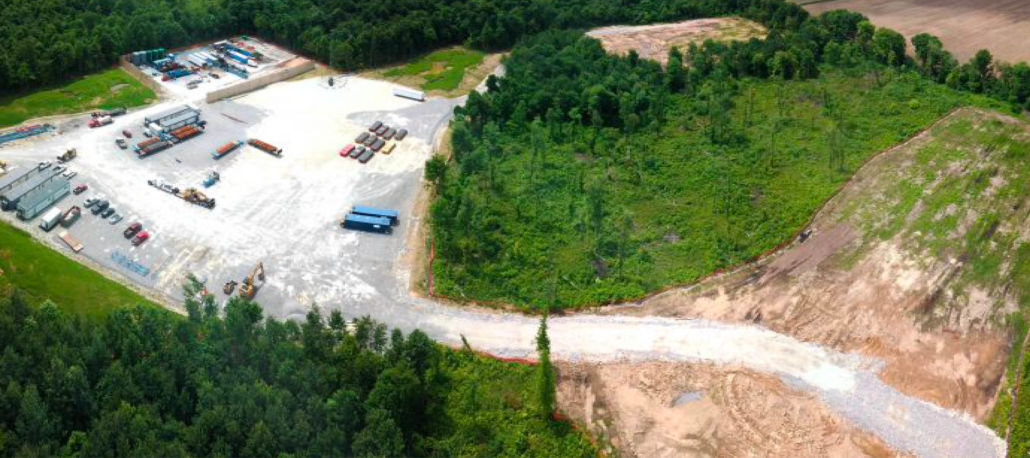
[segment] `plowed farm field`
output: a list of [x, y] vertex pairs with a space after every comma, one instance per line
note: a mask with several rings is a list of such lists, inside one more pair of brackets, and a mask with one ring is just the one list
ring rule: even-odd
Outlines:
[[980, 49], [989, 49], [997, 59], [1009, 62], [1030, 61], [1030, 46], [1026, 46], [1030, 33], [1030, 2], [1022, 0], [832, 0], [821, 2], [800, 2], [810, 13], [819, 14], [829, 10], [842, 9], [857, 11], [867, 16], [876, 26], [885, 26], [898, 31], [908, 37], [924, 32], [938, 36], [949, 50], [961, 61], [966, 61]]

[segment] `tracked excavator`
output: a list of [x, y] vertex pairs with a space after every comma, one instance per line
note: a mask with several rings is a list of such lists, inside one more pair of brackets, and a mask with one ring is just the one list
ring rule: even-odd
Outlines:
[[[248, 276], [243, 279], [242, 283], [239, 287], [239, 295], [247, 299], [253, 299], [256, 294], [258, 288], [264, 285], [265, 279], [265, 274], [262, 262], [259, 262]], [[255, 280], [259, 281], [261, 283], [255, 283]]]

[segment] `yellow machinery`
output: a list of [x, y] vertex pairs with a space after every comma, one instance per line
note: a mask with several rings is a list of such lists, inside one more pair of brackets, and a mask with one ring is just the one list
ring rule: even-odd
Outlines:
[[[265, 278], [263, 263], [259, 262], [254, 268], [249, 276], [245, 278], [239, 288], [239, 296], [249, 299], [253, 299], [256, 294], [258, 288], [264, 284]], [[261, 282], [260, 284], [256, 284], [255, 279]]]

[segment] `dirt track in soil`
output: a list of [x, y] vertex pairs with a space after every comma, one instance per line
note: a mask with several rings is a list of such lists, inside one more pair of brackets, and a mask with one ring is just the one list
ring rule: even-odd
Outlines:
[[648, 363], [560, 364], [558, 402], [564, 412], [578, 419], [597, 437], [603, 437], [624, 456], [648, 457], [697, 456], [793, 456], [797, 457], [860, 456], [878, 457], [899, 456], [878, 438], [857, 428], [831, 411], [816, 396], [785, 386], [778, 378], [744, 369], [691, 363], [647, 362]]

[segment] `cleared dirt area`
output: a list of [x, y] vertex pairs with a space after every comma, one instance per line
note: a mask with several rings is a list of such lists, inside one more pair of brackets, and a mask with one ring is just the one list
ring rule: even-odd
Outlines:
[[949, 50], [963, 63], [980, 49], [989, 49], [997, 59], [1010, 62], [1030, 60], [1030, 48], [1027, 44], [1027, 39], [1030, 35], [1030, 2], [1022, 0], [838, 0], [805, 4], [805, 9], [814, 14], [837, 9], [846, 9], [860, 12], [868, 17], [876, 26], [885, 26], [898, 31], [908, 37], [924, 32], [938, 36]]
[[898, 390], [948, 408], [958, 409], [982, 421], [992, 408], [1011, 344], [1001, 318], [1015, 310], [1019, 287], [1010, 281], [1015, 246], [1027, 239], [1026, 170], [1012, 159], [1030, 149], [1030, 135], [1025, 124], [1010, 117], [963, 108], [912, 140], [873, 159], [814, 219], [811, 238], [768, 260], [694, 287], [671, 291], [645, 301], [641, 307], [613, 307], [606, 312], [707, 318], [725, 321], [752, 322], [801, 339], [883, 360], [879, 377]]
[[898, 455], [876, 437], [860, 430], [829, 410], [814, 396], [788, 387], [777, 378], [740, 368], [718, 367], [707, 364], [649, 362], [637, 364], [567, 364], [559, 366], [558, 401], [562, 410], [586, 426], [596, 437], [604, 437], [623, 456], [651, 457], [694, 456], [795, 456], [800, 457], [855, 456], [885, 457]]
[[634, 49], [640, 57], [655, 60], [665, 65], [668, 57], [668, 52], [674, 45], [684, 51], [691, 43], [699, 44], [706, 40], [723, 41], [747, 40], [753, 37], [762, 38], [767, 31], [759, 24], [745, 19], [729, 17], [700, 19], [674, 23], [639, 26], [612, 26], [590, 30], [587, 35], [600, 40], [605, 49], [614, 54], [623, 55]]

